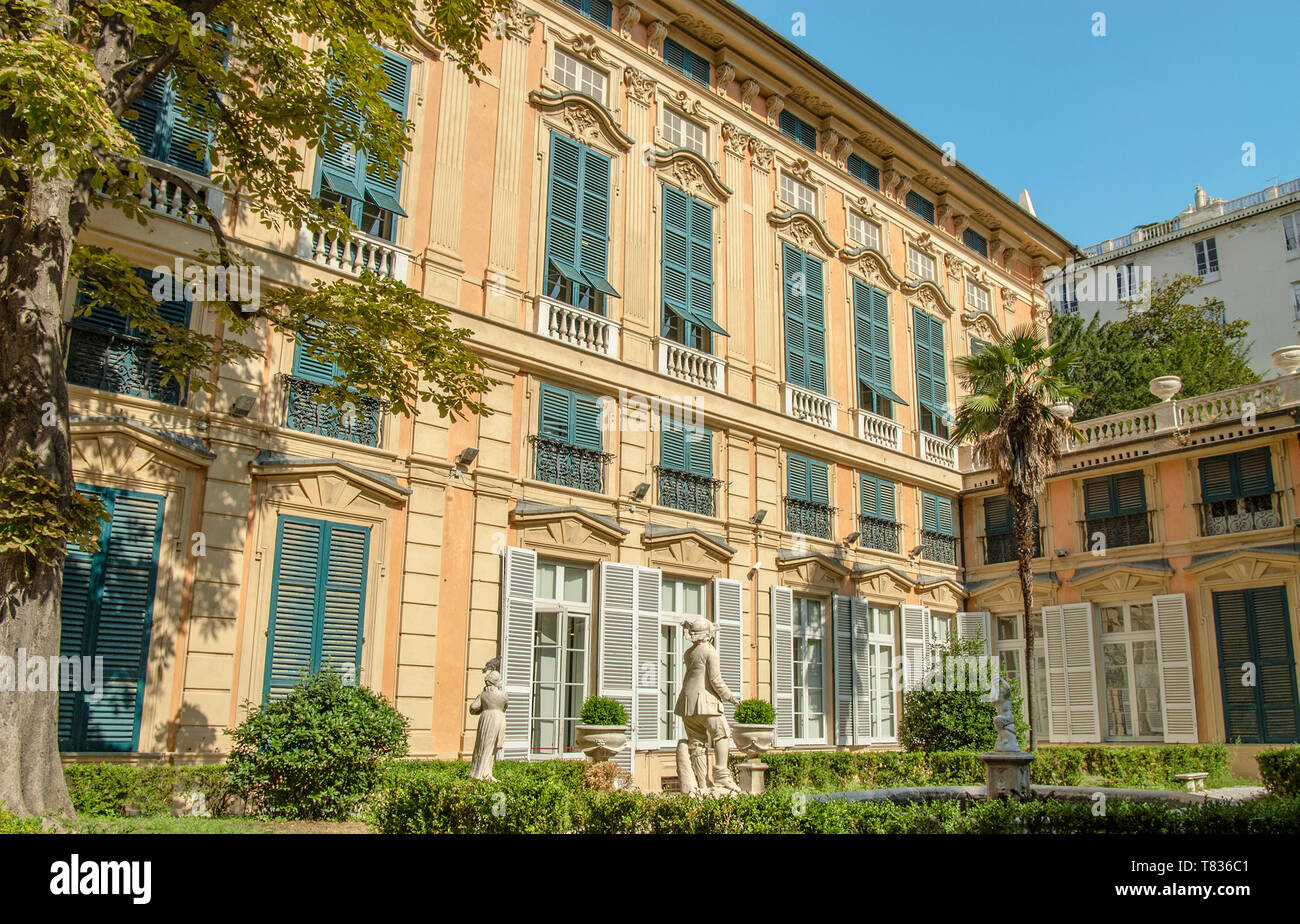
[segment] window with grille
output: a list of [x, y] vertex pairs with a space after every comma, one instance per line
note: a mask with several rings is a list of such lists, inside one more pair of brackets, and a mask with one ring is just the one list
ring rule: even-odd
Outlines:
[[673, 148], [684, 148], [692, 151], [707, 159], [708, 155], [708, 133], [706, 128], [690, 120], [670, 109], [663, 109], [662, 130], [665, 139]]
[[848, 215], [847, 231], [849, 240], [861, 246], [880, 251], [880, 226], [858, 213], [850, 211]]
[[817, 198], [816, 191], [810, 186], [785, 173], [781, 173], [780, 190], [781, 198], [797, 210], [803, 211], [816, 215]]
[[606, 90], [608, 78], [604, 73], [588, 65], [557, 47], [554, 53], [554, 80], [569, 89], [587, 95], [604, 106], [606, 102]]
[[935, 258], [909, 246], [907, 256], [907, 265], [908, 273], [914, 277], [933, 281], [935, 277]]

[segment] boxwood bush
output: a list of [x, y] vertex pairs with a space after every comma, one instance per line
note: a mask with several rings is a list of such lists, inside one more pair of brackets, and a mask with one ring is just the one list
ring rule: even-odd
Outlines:
[[736, 707], [734, 715], [734, 722], [743, 725], [774, 725], [776, 715], [774, 707], [769, 702], [759, 699], [747, 699], [741, 701]]
[[591, 696], [586, 699], [581, 708], [580, 715], [581, 723], [586, 725], [601, 726], [628, 726], [628, 718], [626, 710], [621, 703], [611, 698], [596, 696]]
[[1264, 750], [1255, 755], [1262, 779], [1270, 792], [1279, 795], [1300, 796], [1300, 747]]
[[101, 763], [73, 763], [64, 766], [64, 777], [74, 808], [80, 814], [123, 816], [129, 814], [148, 815], [167, 814], [170, 810], [173, 796], [192, 791], [203, 792], [205, 806], [213, 816], [224, 815], [231, 806], [233, 793], [224, 765], [215, 765], [182, 767], [167, 765], [135, 765], [105, 762]]

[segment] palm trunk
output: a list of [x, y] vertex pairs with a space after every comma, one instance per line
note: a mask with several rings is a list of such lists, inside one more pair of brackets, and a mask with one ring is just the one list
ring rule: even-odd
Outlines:
[[1033, 608], [1033, 589], [1032, 562], [1037, 541], [1037, 531], [1033, 513], [1033, 502], [1012, 497], [1019, 577], [1023, 602], [1023, 635], [1025, 642], [1023, 695], [1026, 703], [1029, 728], [1028, 746], [1030, 751], [1034, 750], [1036, 735], [1036, 719], [1033, 702], [1033, 651], [1034, 637], [1031, 616]]

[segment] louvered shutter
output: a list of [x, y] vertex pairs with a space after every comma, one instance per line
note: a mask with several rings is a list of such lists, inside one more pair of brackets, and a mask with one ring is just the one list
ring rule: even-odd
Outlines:
[[206, 130], [201, 130], [192, 123], [187, 113], [182, 110], [173, 86], [169, 85], [166, 100], [167, 105], [165, 119], [167, 130], [165, 139], [155, 139], [165, 145], [162, 159], [176, 167], [200, 176], [206, 176], [211, 172], [207, 148], [209, 137]]
[[783, 280], [783, 305], [786, 354], [786, 379], [793, 384], [808, 388], [807, 349], [807, 339], [804, 304], [806, 296], [806, 281], [803, 253], [790, 245], [783, 243], [782, 252]]
[[850, 154], [847, 163], [848, 173], [874, 189], [879, 190], [879, 169], [855, 154]]
[[712, 431], [702, 427], [689, 427], [684, 429], [684, 446], [686, 453], [686, 472], [708, 478], [713, 478], [713, 446]]
[[808, 461], [799, 455], [787, 454], [787, 496], [800, 500], [809, 500]]
[[979, 254], [987, 259], [988, 255], [988, 246], [987, 241], [982, 235], [969, 228], [963, 229], [963, 244], [969, 249]]
[[1120, 513], [1143, 512], [1146, 508], [1143, 473], [1139, 470], [1120, 474], [1115, 476], [1116, 512]]
[[320, 670], [330, 669], [341, 674], [355, 684], [359, 686], [369, 550], [369, 529], [331, 522], [327, 527], [329, 540], [324, 572], [322, 576], [323, 594], [321, 605], [319, 654], [316, 667]]
[[[388, 80], [387, 85], [380, 95], [392, 108], [397, 116], [404, 118], [406, 114], [411, 65], [410, 61], [383, 50], [381, 65]], [[382, 209], [401, 215], [407, 214], [400, 208], [401, 164], [392, 175], [382, 175], [367, 162], [366, 173], [361, 178], [364, 184], [365, 197]]]
[[706, 59], [690, 51], [671, 39], [665, 39], [663, 46], [663, 59], [667, 65], [690, 77], [701, 85], [708, 88], [710, 79], [710, 65]]
[[1012, 506], [1006, 497], [991, 497], [984, 500], [985, 533], [989, 535], [1002, 534], [1011, 532], [1013, 524]]
[[168, 79], [161, 75], [148, 85], [144, 91], [132, 104], [129, 111], [137, 114], [134, 119], [123, 119], [122, 123], [135, 139], [142, 155], [156, 159], [162, 159], [166, 153], [162, 146], [164, 142], [165, 132], [159, 132], [159, 123], [166, 115], [168, 108]]
[[1152, 598], [1156, 627], [1157, 652], [1160, 670], [1164, 736], [1165, 743], [1196, 743], [1198, 739], [1186, 597], [1182, 594], [1157, 595]]
[[695, 321], [717, 332], [722, 332], [712, 321], [713, 315], [713, 208], [700, 200], [688, 197], [690, 222], [689, 229], [690, 252], [688, 265], [690, 284], [689, 307]]
[[853, 700], [854, 686], [852, 598], [844, 595], [834, 595], [832, 602], [834, 628], [833, 642], [836, 744], [842, 746], [855, 744]]
[[1047, 644], [1049, 708], [1052, 740], [1077, 743], [1096, 742], [1101, 738], [1095, 669], [1095, 644], [1090, 603], [1073, 603], [1044, 608], [1044, 622]]
[[869, 479], [873, 484], [871, 491], [876, 504], [874, 513], [866, 507], [869, 498], [865, 490], [866, 485], [864, 481], [863, 512], [891, 521], [896, 520], [895, 485], [890, 482], [864, 475], [864, 479]]
[[918, 309], [913, 308], [915, 352], [918, 401], [929, 406], [932, 413], [940, 414], [947, 403], [947, 395], [943, 324]]
[[854, 596], [851, 601], [853, 660], [853, 690], [852, 699], [854, 734], [854, 744], [867, 745], [873, 737], [873, 681], [870, 656], [868, 600]]
[[661, 437], [660, 466], [680, 471], [686, 471], [687, 461], [687, 449], [686, 430], [675, 421], [665, 420], [661, 428]]
[[953, 513], [953, 501], [949, 498], [936, 498], [936, 509], [939, 531], [949, 536], [955, 535], [955, 523]]
[[545, 437], [569, 443], [573, 438], [573, 402], [571, 393], [547, 384], [541, 384], [539, 391], [539, 434]]
[[562, 275], [575, 282], [582, 282], [578, 269], [580, 249], [579, 242], [579, 228], [583, 175], [583, 154], [585, 148], [561, 134], [551, 133], [551, 156], [547, 213], [546, 256]]
[[602, 423], [602, 402], [597, 398], [575, 392], [572, 396], [573, 406], [573, 428], [572, 439], [575, 446], [600, 452], [603, 448]]
[[804, 302], [805, 320], [807, 387], [822, 394], [827, 394], [823, 263], [805, 254], [804, 261], [807, 293]]
[[781, 745], [790, 745], [794, 737], [793, 645], [793, 593], [790, 588], [774, 584], [770, 589], [771, 627], [771, 644], [770, 661], [772, 700], [776, 713], [776, 744]]
[[982, 643], [982, 656], [986, 658], [991, 655], [990, 612], [957, 612], [956, 617], [956, 625], [958, 640], [979, 639]]
[[829, 505], [828, 463], [818, 460], [806, 460], [808, 479], [808, 499], [812, 502]]
[[1299, 733], [1300, 709], [1297, 694], [1296, 670], [1291, 638], [1292, 626], [1284, 586], [1252, 589], [1249, 594], [1254, 647], [1258, 668], [1255, 694], [1258, 700], [1262, 727], [1262, 740], [1271, 743], [1295, 742]]
[[659, 569], [638, 567], [636, 571], [636, 606], [635, 621], [636, 643], [636, 669], [635, 712], [628, 710], [635, 729], [630, 749], [650, 749], [657, 746], [660, 733], [659, 648], [662, 589], [662, 573]]
[[817, 131], [813, 126], [789, 112], [783, 110], [778, 117], [778, 127], [780, 132], [811, 151], [816, 152], [817, 148]]
[[927, 199], [914, 192], [908, 192], [905, 200], [907, 209], [931, 224], [935, 223], [935, 211], [934, 204]]
[[608, 281], [609, 210], [611, 162], [609, 156], [584, 147], [582, 153], [583, 161], [580, 220], [578, 224], [580, 241], [577, 266], [587, 284], [608, 295], [617, 296], [617, 292]]
[[321, 590], [322, 571], [321, 562], [326, 540], [324, 522], [282, 516], [278, 521], [275, 565], [272, 590], [272, 607], [267, 630], [267, 661], [264, 682], [264, 701], [280, 699], [298, 684], [303, 674], [313, 672], [317, 663], [317, 615]]
[[888, 322], [888, 295], [855, 279], [853, 283], [853, 292], [856, 370], [859, 382], [891, 401], [899, 400], [892, 388], [892, 380]]
[[1049, 606], [1042, 609], [1045, 640], [1044, 651], [1047, 664], [1047, 683], [1050, 738], [1052, 742], [1064, 743], [1070, 741], [1069, 728], [1068, 689], [1066, 684], [1064, 639], [1061, 621], [1061, 606]]
[[336, 363], [323, 360], [309, 353], [310, 339], [300, 334], [295, 338], [294, 356], [292, 370], [292, 376], [326, 384], [335, 384], [338, 368]]
[[503, 688], [509, 698], [509, 705], [505, 715], [505, 734], [501, 757], [506, 760], [528, 760], [530, 751], [533, 667], [533, 645], [535, 629], [535, 594], [537, 559], [536, 553], [527, 549], [507, 546], [502, 559], [500, 641], [499, 650], [502, 666]]
[[1086, 479], [1083, 486], [1085, 507], [1085, 517], [1090, 519], [1109, 515], [1112, 511], [1110, 488], [1110, 478]]
[[931, 643], [930, 611], [928, 607], [906, 604], [901, 606], [901, 618], [903, 631], [904, 677], [905, 690], [919, 689], [923, 681], [928, 664], [928, 654]]
[[[1253, 648], [1253, 641], [1248, 609], [1249, 590], [1215, 592], [1213, 598], [1214, 604], [1225, 722], [1225, 736], [1229, 741], [1240, 740], [1253, 743], [1262, 741], [1256, 692], [1258, 685], [1258, 665]], [[1256, 664], [1256, 686], [1247, 686], [1243, 681], [1246, 664]]]
[[[724, 682], [737, 697], [743, 698], [744, 649], [743, 630], [743, 588], [739, 581], [715, 577], [713, 581], [713, 609], [717, 626], [715, 643], [719, 656], [720, 671]], [[722, 708], [729, 722], [734, 720], [735, 705], [730, 703], [723, 703]]]
[[662, 260], [661, 274], [664, 303], [675, 313], [685, 321], [690, 322], [690, 212], [689, 197], [672, 187], [664, 185], [663, 190]]
[[871, 476], [863, 475], [860, 481], [860, 510], [862, 514], [869, 516], [880, 516], [880, 493], [878, 480]]
[[[326, 182], [335, 192], [352, 200], [355, 206], [352, 210], [353, 221], [359, 220], [359, 208], [365, 185], [366, 156], [357, 150], [353, 142], [333, 146], [322, 145], [318, 153], [317, 166], [319, 180]], [[337, 100], [338, 90], [337, 86], [330, 89], [334, 104], [339, 107], [338, 121], [360, 126], [361, 118], [355, 107]]]
[[[616, 700], [623, 705], [631, 721], [635, 721], [636, 601], [637, 567], [625, 564], [602, 562], [600, 573], [600, 593], [598, 683], [599, 695]], [[628, 772], [633, 773], [633, 750], [631, 745], [612, 759]]]
[[1246, 497], [1273, 493], [1274, 487], [1269, 449], [1263, 449], [1238, 454], [1236, 459], [1241, 496]]
[[[90, 553], [74, 543], [70, 543], [66, 555], [60, 605], [60, 656], [67, 658], [81, 658], [94, 650], [94, 646], [88, 642], [97, 589], [102, 589], [102, 554]], [[58, 730], [59, 748], [63, 750], [80, 750], [81, 706], [82, 690], [59, 690]], [[102, 521], [100, 525], [100, 552], [106, 544], [109, 521]], [[85, 488], [81, 493], [96, 497], [100, 492]]]

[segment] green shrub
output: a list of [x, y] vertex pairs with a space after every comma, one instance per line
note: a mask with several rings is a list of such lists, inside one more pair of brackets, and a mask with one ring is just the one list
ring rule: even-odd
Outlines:
[[628, 726], [628, 718], [627, 713], [623, 705], [617, 701], [607, 697], [591, 696], [586, 699], [580, 710], [580, 717], [582, 724], [598, 726]]
[[9, 834], [39, 834], [43, 833], [42, 825], [39, 819], [20, 817], [4, 809], [3, 804], [0, 804], [0, 835]]
[[1264, 750], [1255, 755], [1262, 780], [1272, 794], [1286, 796], [1300, 796], [1300, 747]]
[[337, 673], [328, 671], [305, 677], [286, 697], [251, 709], [242, 724], [234, 730], [228, 766], [232, 785], [249, 799], [250, 807], [267, 816], [312, 819], [345, 819], [380, 782], [387, 759], [406, 755], [407, 722], [403, 715], [378, 694], [363, 687], [346, 685]]
[[769, 702], [759, 699], [748, 699], [740, 702], [736, 707], [734, 715], [734, 722], [743, 725], [774, 725], [776, 715], [774, 707]]
[[[994, 721], [998, 711], [988, 698], [988, 692], [974, 688], [962, 689], [948, 689], [948, 684], [933, 684], [940, 689], [929, 689], [931, 677], [926, 682], [904, 694], [902, 718], [899, 727], [899, 740], [906, 751], [990, 751], [995, 744], [997, 737]], [[950, 659], [982, 658], [983, 652], [982, 641], [972, 639], [956, 641], [942, 650], [943, 665]]]
[[[552, 783], [577, 789], [584, 785], [583, 772], [587, 762], [570, 760], [531, 761], [497, 761], [494, 765], [493, 775], [503, 782], [515, 782], [527, 780]], [[402, 781], [422, 779], [432, 781], [468, 780], [471, 764], [469, 760], [442, 761], [440, 760], [391, 760], [384, 769], [384, 785]]]
[[169, 814], [173, 796], [193, 791], [203, 792], [205, 806], [213, 816], [224, 815], [229, 809], [233, 793], [224, 765], [193, 766], [105, 763], [73, 763], [64, 766], [64, 778], [74, 807], [79, 814], [122, 816], [129, 814], [152, 815]]

